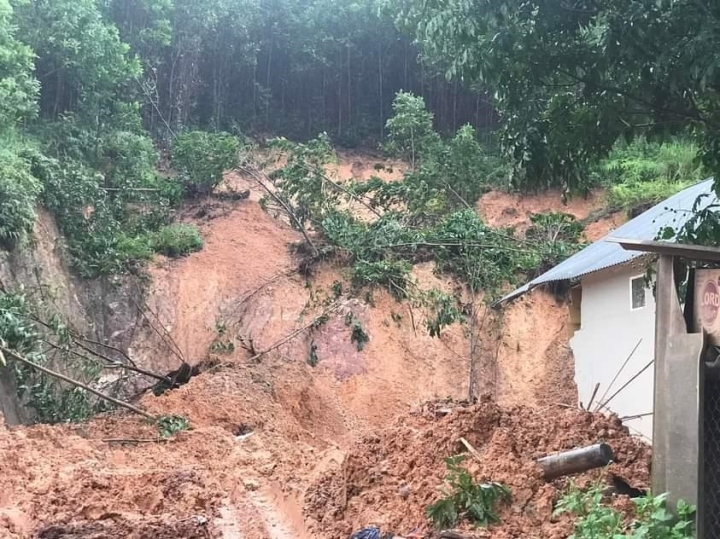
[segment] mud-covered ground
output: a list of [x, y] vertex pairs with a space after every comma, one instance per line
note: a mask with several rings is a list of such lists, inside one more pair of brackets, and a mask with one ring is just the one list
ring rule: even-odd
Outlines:
[[[375, 523], [400, 535], [417, 528], [431, 536], [424, 508], [437, 498], [445, 473], [444, 458], [465, 450], [459, 439], [464, 437], [480, 454], [465, 461], [476, 479], [505, 482], [513, 493], [513, 504], [501, 510], [502, 525], [479, 533], [494, 537], [566, 537], [572, 528], [569, 520], [552, 518], [552, 508], [566, 482], [544, 483], [532, 461], [540, 455], [605, 440], [615, 449], [618, 462], [602, 473], [619, 475], [640, 489], [647, 484], [649, 449], [625, 433], [617, 421], [565, 408], [576, 401], [571, 358], [566, 342], [567, 310], [550, 296], [538, 292], [507, 307], [501, 326], [489, 316], [482, 344], [484, 357], [495, 358], [481, 369], [479, 386], [494, 397], [472, 406], [458, 406], [438, 399], [462, 399], [468, 391], [469, 343], [464, 328], [456, 324], [434, 340], [424, 330], [423, 313], [376, 290], [371, 304], [358, 298], [342, 297], [322, 328], [312, 333], [302, 332], [256, 362], [240, 340], [260, 351], [271, 347], [318, 316], [334, 282], [348, 280], [342, 268], [321, 264], [309, 281], [296, 273], [289, 245], [303, 238], [257, 203], [263, 191], [235, 172], [226, 177], [226, 186], [252, 190], [249, 199], [233, 202], [206, 199], [180, 216], [201, 226], [206, 248], [176, 262], [158, 258], [150, 269], [152, 280], [147, 300], [156, 322], [136, 332], [130, 354], [146, 369], [165, 373], [179, 366], [178, 350], [191, 365], [211, 359], [218, 366], [191, 379], [189, 383], [158, 398], [149, 394], [134, 403], [155, 415], [183, 414], [192, 427], [167, 441], [144, 419], [118, 412], [78, 425], [0, 429], [0, 538], [122, 538], [345, 539], [353, 529]], [[553, 194], [539, 200], [492, 192], [481, 199], [477, 209], [491, 225], [523, 227], [530, 212], [551, 209], [585, 216], [602, 204], [598, 196], [563, 207]], [[375, 172], [374, 161], [355, 155], [343, 157], [336, 173], [365, 179]], [[452, 289], [455, 284], [434, 274], [432, 267], [416, 267], [412, 275], [422, 286]], [[347, 313], [362, 323], [370, 338], [362, 352], [351, 342]], [[221, 354], [212, 352], [221, 328], [234, 345]], [[395, 166], [386, 181], [398, 179], [400, 167]], [[307, 363], [313, 345], [318, 365]]]
[[[608, 468], [572, 478], [581, 485], [599, 479], [607, 481], [614, 475], [637, 489], [647, 489], [650, 452], [648, 446], [631, 436], [618, 419], [560, 407], [532, 408], [517, 406], [502, 408], [485, 398], [480, 404], [458, 406], [448, 403], [433, 403], [400, 418], [392, 427], [358, 440], [351, 448], [343, 465], [329, 471], [313, 483], [305, 497], [307, 514], [313, 519], [318, 537], [345, 537], [352, 530], [371, 523], [401, 535], [418, 529], [430, 533], [430, 525], [424, 517], [426, 507], [438, 499], [446, 472], [444, 458], [460, 454], [467, 454], [464, 465], [478, 482], [501, 482], [511, 489], [512, 503], [500, 509], [501, 523], [484, 533], [494, 538], [565, 538], [573, 531], [569, 517], [556, 518], [552, 516], [554, 505], [567, 486], [567, 478], [547, 483], [534, 460], [553, 453], [604, 441], [612, 447], [616, 459]], [[471, 455], [461, 439], [466, 440], [477, 452]]]

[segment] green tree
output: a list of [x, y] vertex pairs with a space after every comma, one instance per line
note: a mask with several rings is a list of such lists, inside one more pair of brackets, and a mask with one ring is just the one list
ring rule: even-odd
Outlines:
[[15, 39], [16, 29], [13, 22], [13, 9], [7, 0], [0, 0], [0, 141], [2, 148], [0, 152], [0, 248], [11, 249], [23, 235], [32, 229], [35, 219], [35, 205], [41, 186], [32, 176], [29, 163], [23, 156], [25, 141], [16, 134], [17, 126], [21, 121], [31, 119], [36, 113], [39, 84], [32, 74], [33, 62], [32, 50]]
[[27, 46], [18, 41], [15, 36], [16, 30], [13, 20], [13, 9], [7, 0], [0, 0], [0, 131], [4, 131], [14, 126], [20, 121], [34, 116], [36, 112], [36, 99], [39, 88], [39, 84], [32, 74], [33, 64], [33, 51]]
[[79, 113], [92, 118], [97, 125], [114, 112], [112, 105], [119, 97], [121, 101], [131, 101], [135, 91], [135, 81], [141, 74], [141, 64], [129, 55], [129, 46], [121, 41], [116, 26], [105, 19], [96, 0], [31, 0], [17, 7], [17, 22], [22, 38], [36, 53], [35, 67], [36, 73], [42, 84], [40, 103], [43, 116], [54, 118], [68, 112]]
[[408, 92], [401, 91], [397, 94], [393, 103], [393, 116], [387, 120], [386, 127], [389, 141], [385, 144], [385, 149], [392, 154], [409, 160], [413, 170], [417, 162], [423, 154], [427, 155], [436, 150], [440, 142], [440, 138], [433, 128], [433, 115], [426, 108], [423, 98]]
[[517, 165], [516, 181], [527, 186], [562, 185], [573, 188], [582, 183], [587, 164], [609, 152], [620, 137], [632, 138], [640, 134], [658, 141], [682, 133], [692, 135], [700, 147], [699, 154], [710, 171], [720, 173], [720, 65], [714, 52], [720, 45], [720, 4], [705, 0], [631, 0], [556, 2], [541, 0], [477, 0], [472, 2], [429, 0], [403, 0], [392, 4], [399, 8], [397, 22], [414, 35], [428, 57], [445, 65], [449, 76], [479, 83], [492, 90], [503, 119], [504, 145]]

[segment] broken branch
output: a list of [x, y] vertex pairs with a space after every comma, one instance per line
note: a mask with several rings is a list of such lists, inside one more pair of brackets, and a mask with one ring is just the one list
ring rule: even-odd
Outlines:
[[100, 441], [107, 443], [126, 443], [130, 444], [151, 443], [160, 443], [167, 442], [171, 440], [170, 438], [165, 438], [143, 439], [120, 439], [107, 438]]
[[319, 316], [313, 319], [311, 323], [294, 331], [265, 350], [251, 357], [249, 361], [254, 361], [282, 346], [302, 333], [318, 325], [318, 321], [319, 319], [332, 313], [339, 308], [337, 306], [325, 311]]
[[461, 436], [460, 441], [470, 453], [473, 457], [474, 457], [479, 461], [481, 461], [481, 457], [478, 451], [463, 437], [462, 438]]
[[267, 186], [261, 177], [261, 173], [248, 167], [240, 167], [240, 170], [250, 175], [277, 203], [281, 205], [288, 215], [294, 222], [299, 231], [301, 232], [309, 246], [313, 249], [315, 256], [319, 256], [319, 251], [310, 238], [306, 230], [287, 203], [284, 201]]
[[143, 416], [154, 421], [156, 418], [150, 414], [128, 403], [105, 394], [87, 385], [62, 374], [47, 368], [31, 361], [16, 352], [2, 346], [0, 346], [0, 351], [4, 354], [39, 371], [75, 386], [83, 389], [96, 396], [116, 405], [127, 409], [135, 413]]

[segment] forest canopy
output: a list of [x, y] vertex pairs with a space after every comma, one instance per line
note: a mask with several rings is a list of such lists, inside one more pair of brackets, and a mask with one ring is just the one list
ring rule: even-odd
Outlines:
[[[570, 191], [589, 187], [599, 176], [612, 177], [640, 153], [645, 171], [615, 193], [618, 206], [643, 198], [638, 192], [652, 191], [655, 200], [697, 178], [676, 178], [682, 169], [700, 175], [700, 167], [689, 164], [687, 148], [694, 148], [706, 172], [720, 171], [720, 72], [714, 52], [720, 43], [720, 7], [710, 0], [421, 0], [0, 0], [0, 198], [0, 245], [11, 249], [32, 226], [38, 201], [56, 215], [77, 270], [86, 277], [130, 271], [168, 243], [168, 237], [191, 238], [192, 234], [172, 228], [172, 209], [185, 197], [209, 193], [221, 179], [219, 164], [231, 169], [249, 134], [263, 140], [278, 135], [303, 143], [325, 132], [334, 145], [391, 149], [413, 164], [421, 147], [399, 147], [393, 133], [401, 133], [415, 95], [427, 106], [426, 117], [418, 112], [428, 138], [416, 142], [433, 145], [438, 136], [469, 149], [471, 132], [487, 151], [499, 130], [506, 163], [513, 165], [515, 185], [522, 188], [561, 186]], [[654, 145], [620, 149], [624, 160], [598, 166], [621, 142], [639, 139], [645, 144], [692, 139], [693, 144], [662, 153]], [[662, 154], [674, 162], [655, 168], [646, 162]], [[447, 183], [458, 175], [453, 167], [437, 166]], [[179, 181], [158, 172], [161, 166], [172, 166]], [[129, 206], [151, 208], [144, 212], [128, 212]], [[650, 189], [659, 174], [665, 183]], [[467, 186], [450, 184], [448, 189], [465, 190]], [[479, 171], [497, 169], [485, 162]]]
[[619, 139], [631, 140], [639, 136], [664, 142], [678, 136], [693, 137], [699, 148], [699, 156], [706, 168], [717, 176], [720, 171], [720, 65], [716, 52], [720, 44], [720, 3], [710, 0], [401, 0], [387, 2], [396, 7], [396, 23], [415, 37], [427, 59], [445, 66], [449, 77], [478, 84], [492, 91], [501, 117], [504, 144], [518, 171], [520, 184], [536, 186], [557, 185], [578, 186], [589, 164], [608, 154]]

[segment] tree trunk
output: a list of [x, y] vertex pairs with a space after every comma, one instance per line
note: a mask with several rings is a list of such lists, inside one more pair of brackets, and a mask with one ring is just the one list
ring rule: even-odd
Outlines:
[[384, 107], [383, 84], [383, 75], [382, 52], [382, 43], [380, 39], [378, 39], [378, 67], [379, 89], [379, 99], [380, 121], [380, 132], [381, 140], [384, 140], [384, 112], [383, 107]]
[[583, 472], [608, 465], [614, 458], [613, 452], [610, 446], [604, 443], [577, 449], [545, 457], [538, 460], [537, 463], [543, 471], [545, 480], [550, 481], [559, 477]]

